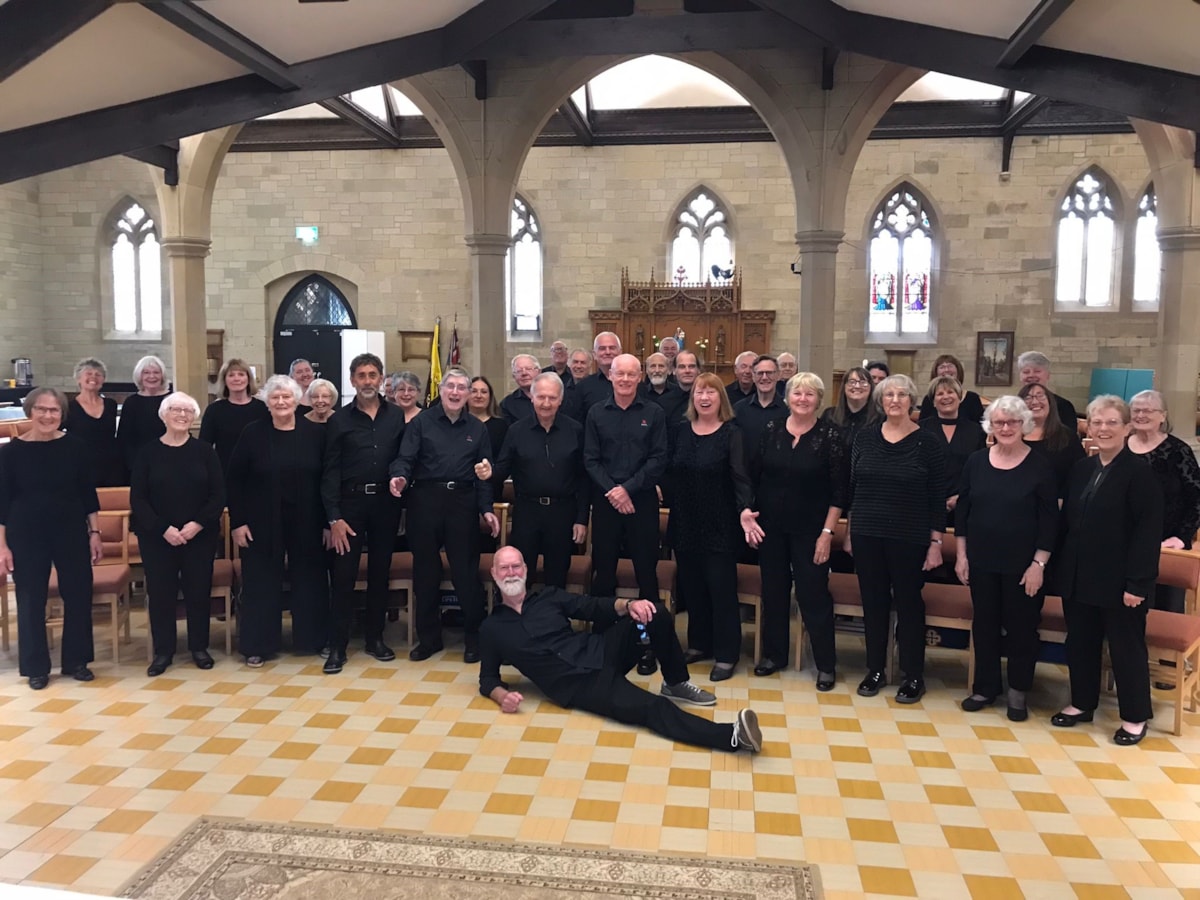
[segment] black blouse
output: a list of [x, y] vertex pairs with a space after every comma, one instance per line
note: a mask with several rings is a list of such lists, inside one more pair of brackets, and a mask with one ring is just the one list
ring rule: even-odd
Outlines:
[[691, 553], [735, 553], [741, 546], [739, 511], [749, 504], [751, 496], [750, 482], [746, 467], [742, 433], [732, 421], [724, 422], [713, 434], [701, 435], [695, 433], [691, 421], [676, 424], [670, 431], [670, 449], [666, 474], [666, 500], [671, 510], [668, 526], [671, 543], [676, 549]]
[[131, 472], [139, 451], [143, 446], [165, 434], [167, 428], [159, 415], [159, 410], [168, 393], [150, 396], [138, 394], [132, 394], [125, 399], [121, 406], [117, 435], [118, 442], [121, 446], [127, 469]]
[[823, 418], [796, 441], [786, 427], [787, 417], [769, 422], [763, 432], [758, 449], [751, 462], [751, 475], [755, 490], [755, 501], [760, 512], [759, 524], [765, 532], [806, 533], [816, 537], [823, 526], [830, 506], [846, 509], [849, 477], [848, 451], [842, 430]]
[[129, 477], [121, 447], [117, 439], [117, 428], [118, 410], [116, 401], [110, 398], [103, 398], [103, 408], [100, 417], [94, 417], [85, 411], [75, 397], [69, 401], [64, 430], [82, 440], [87, 447], [93, 463], [97, 487], [123, 486], [128, 484]]
[[[961, 416], [950, 423], [936, 416], [920, 420], [920, 427], [928, 431], [942, 444], [945, 460], [946, 491], [948, 497], [959, 493], [960, 482], [964, 466], [972, 454], [984, 447], [985, 436], [979, 421]], [[943, 425], [955, 425], [954, 435], [947, 441]]]
[[1071, 433], [1067, 443], [1061, 449], [1053, 451], [1046, 448], [1044, 440], [1034, 441], [1026, 439], [1026, 443], [1036, 451], [1046, 456], [1054, 470], [1059, 498], [1063, 499], [1066, 494], [1069, 478], [1074, 464], [1086, 456], [1080, 439], [1076, 433]]
[[893, 443], [882, 437], [882, 422], [860, 430], [855, 441], [851, 457], [851, 534], [895, 540], [926, 545], [931, 531], [944, 531], [946, 513], [945, 463], [942, 443], [926, 430], [916, 428], [902, 439]]
[[1037, 550], [1053, 552], [1058, 535], [1059, 519], [1057, 487], [1053, 470], [1045, 455], [1032, 451], [1013, 469], [1000, 469], [991, 464], [990, 450], [984, 449], [972, 455], [963, 469], [955, 521], [957, 537], [968, 538], [967, 553], [972, 571], [996, 573], [1019, 573], [1028, 568]]
[[1176, 537], [1183, 541], [1185, 548], [1191, 549], [1196, 532], [1200, 527], [1200, 466], [1193, 451], [1185, 442], [1173, 435], [1167, 435], [1165, 440], [1152, 450], [1144, 454], [1137, 454], [1147, 461], [1162, 487], [1164, 498], [1164, 516], [1162, 539]]
[[[984, 413], [984, 408], [981, 397], [975, 391], [965, 391], [961, 400], [958, 414], [959, 418], [970, 420], [976, 424], [980, 424]], [[919, 412], [919, 419], [938, 418], [938, 413], [932, 394], [927, 393], [921, 404]]]
[[0, 525], [6, 526], [8, 543], [28, 546], [28, 541], [45, 542], [60, 530], [77, 529], [82, 533], [86, 528], [86, 517], [100, 509], [86, 446], [78, 437], [67, 434], [50, 441], [27, 441], [15, 439], [0, 448]]
[[254, 422], [267, 422], [272, 419], [266, 404], [256, 398], [251, 398], [247, 404], [236, 404], [226, 399], [214, 401], [205, 410], [199, 432], [199, 439], [213, 445], [220, 460], [223, 472], [227, 472], [234, 447], [246, 426]]
[[193, 520], [206, 529], [217, 529], [225, 503], [225, 485], [219, 461], [212, 447], [194, 438], [189, 438], [181, 446], [169, 446], [155, 439], [140, 451], [131, 474], [131, 490], [132, 526], [140, 538], [161, 537], [170, 525], [179, 528]]

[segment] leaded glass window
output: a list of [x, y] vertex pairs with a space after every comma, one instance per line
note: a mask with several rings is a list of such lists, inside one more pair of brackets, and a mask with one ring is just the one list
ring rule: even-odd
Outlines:
[[674, 231], [669, 260], [671, 279], [677, 283], [704, 283], [723, 284], [729, 282], [733, 272], [733, 245], [727, 213], [707, 191], [700, 189], [682, 206], [675, 217]]
[[145, 209], [132, 200], [109, 225], [113, 300], [113, 330], [120, 333], [159, 333], [162, 328], [161, 248], [157, 236], [154, 222]]
[[518, 195], [514, 199], [511, 213], [510, 232], [512, 244], [506, 255], [506, 303], [508, 314], [510, 335], [530, 335], [540, 331], [543, 301], [543, 262], [542, 239], [538, 219], [528, 202]]
[[1090, 169], [1077, 180], [1061, 203], [1057, 229], [1057, 270], [1055, 292], [1056, 302], [1061, 305], [1089, 308], [1105, 308], [1113, 305], [1114, 258], [1116, 247], [1115, 216], [1110, 187], [1104, 174]]
[[1161, 253], [1157, 235], [1158, 220], [1156, 194], [1152, 183], [1144, 193], [1139, 203], [1134, 238], [1134, 273], [1133, 300], [1134, 304], [1155, 306], [1159, 300], [1161, 273]]
[[346, 299], [340, 291], [326, 279], [318, 275], [311, 275], [290, 290], [283, 303], [283, 313], [279, 326], [283, 328], [313, 326], [355, 327], [353, 315]]
[[934, 230], [924, 199], [910, 185], [901, 185], [885, 198], [877, 209], [872, 221], [869, 255], [870, 288], [867, 331], [874, 335], [927, 335], [931, 329], [931, 288]]

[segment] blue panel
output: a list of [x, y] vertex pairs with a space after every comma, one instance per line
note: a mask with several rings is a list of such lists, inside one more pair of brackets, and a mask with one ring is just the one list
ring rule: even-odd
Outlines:
[[1114, 394], [1128, 401], [1135, 394], [1141, 391], [1153, 388], [1154, 369], [1110, 369], [1094, 368], [1092, 373], [1088, 396], [1090, 400], [1101, 394]]

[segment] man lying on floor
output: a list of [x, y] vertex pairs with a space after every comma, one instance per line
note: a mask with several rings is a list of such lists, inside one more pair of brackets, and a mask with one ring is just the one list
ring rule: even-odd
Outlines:
[[[742, 709], [733, 724], [718, 724], [680, 710], [673, 701], [704, 706], [716, 705], [714, 695], [691, 685], [671, 614], [649, 600], [583, 596], [553, 587], [527, 594], [527, 567], [520, 551], [508, 545], [495, 552], [491, 574], [501, 592], [503, 605], [487, 618], [480, 630], [481, 661], [480, 693], [496, 702], [505, 713], [516, 713], [524, 697], [501, 681], [499, 670], [502, 663], [513, 665], [555, 703], [564, 708], [577, 708], [627, 724], [643, 726], [673, 741], [716, 749], [761, 751], [762, 735], [754, 710]], [[647, 640], [660, 662], [664, 681], [658, 696], [626, 680], [626, 674], [641, 656]], [[608, 626], [602, 633], [573, 631], [571, 618]]]

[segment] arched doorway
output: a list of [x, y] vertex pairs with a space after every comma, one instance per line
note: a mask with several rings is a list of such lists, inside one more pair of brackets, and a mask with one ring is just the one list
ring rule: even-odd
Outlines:
[[357, 327], [355, 315], [343, 293], [325, 277], [314, 273], [300, 280], [285, 296], [277, 311], [273, 335], [274, 372], [287, 373], [291, 362], [299, 357], [309, 360], [319, 377], [324, 377], [336, 384], [341, 383], [341, 331]]

